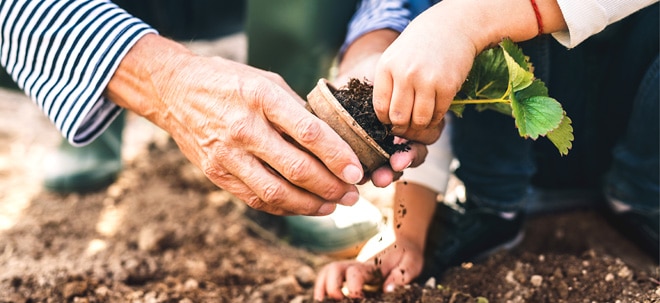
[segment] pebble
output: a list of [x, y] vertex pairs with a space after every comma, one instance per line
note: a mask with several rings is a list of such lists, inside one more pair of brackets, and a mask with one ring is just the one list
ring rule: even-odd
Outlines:
[[184, 290], [188, 291], [195, 290], [199, 288], [199, 283], [197, 280], [190, 278], [184, 282]]
[[617, 274], [619, 277], [624, 278], [629, 277], [631, 273], [630, 269], [626, 266], [625, 266], [621, 268]]
[[424, 287], [426, 288], [430, 288], [435, 289], [437, 285], [436, 281], [434, 277], [431, 277], [425, 282]]
[[83, 295], [87, 289], [88, 285], [86, 281], [74, 281], [66, 284], [63, 288], [62, 293], [65, 298], [71, 298], [75, 296]]
[[95, 294], [98, 296], [102, 297], [106, 297], [110, 292], [109, 288], [103, 285], [103, 286], [98, 287], [95, 291]]
[[605, 277], [605, 281], [609, 282], [614, 280], [614, 275], [612, 273], [608, 273]]
[[540, 287], [543, 281], [543, 277], [539, 275], [532, 275], [530, 279], [531, 284], [536, 287]]

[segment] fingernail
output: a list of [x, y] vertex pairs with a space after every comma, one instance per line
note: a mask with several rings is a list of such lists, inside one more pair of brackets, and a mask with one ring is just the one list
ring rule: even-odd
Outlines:
[[408, 163], [404, 168], [405, 169], [409, 168], [412, 164], [413, 162], [413, 160], [412, 160], [409, 162]]
[[391, 128], [391, 132], [396, 135], [400, 135], [405, 133], [407, 129], [407, 128], [399, 126], [394, 126]]
[[336, 208], [336, 204], [335, 203], [327, 202], [329, 203], [325, 203], [318, 209], [317, 213], [322, 216], [331, 214], [332, 213], [333, 213]]
[[344, 168], [342, 174], [345, 181], [351, 184], [356, 184], [362, 180], [363, 175], [362, 170], [358, 167], [354, 165], [349, 165]]
[[351, 206], [353, 205], [358, 201], [359, 197], [359, 193], [354, 191], [350, 191], [352, 192], [347, 192], [339, 201], [338, 203], [347, 206]]
[[388, 284], [384, 289], [384, 290], [386, 293], [390, 293], [394, 291], [396, 287], [394, 284]]

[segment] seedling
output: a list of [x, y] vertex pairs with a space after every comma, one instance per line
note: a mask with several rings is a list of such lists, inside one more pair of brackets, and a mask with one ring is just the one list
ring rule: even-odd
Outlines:
[[548, 90], [542, 81], [534, 77], [532, 64], [517, 45], [508, 39], [504, 39], [498, 46], [484, 51], [477, 56], [467, 79], [452, 102], [450, 110], [460, 117], [467, 104], [475, 104], [478, 111], [490, 109], [512, 116], [521, 137], [528, 138], [535, 140], [540, 136], [546, 136], [557, 148], [561, 155], [566, 155], [571, 148], [574, 137], [570, 119], [558, 101], [548, 96]]

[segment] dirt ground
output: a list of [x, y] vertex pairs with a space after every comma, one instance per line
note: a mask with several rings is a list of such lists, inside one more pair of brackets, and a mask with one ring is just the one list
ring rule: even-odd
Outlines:
[[[115, 183], [105, 190], [93, 193], [59, 195], [42, 191], [41, 185], [42, 158], [58, 144], [60, 137], [40, 111], [20, 92], [0, 90], [0, 302], [311, 302], [311, 289], [317, 269], [333, 259], [290, 246], [281, 232], [281, 222], [276, 218], [251, 210], [230, 194], [213, 185], [183, 157], [167, 136], [142, 119], [129, 115], [124, 148], [125, 169]], [[363, 300], [347, 300], [343, 302], [660, 302], [660, 268], [651, 259], [611, 228], [597, 212], [587, 209], [534, 217], [527, 224], [525, 241], [514, 250], [492, 256], [485, 260], [456, 267], [425, 285], [412, 285], [387, 295], [376, 293]], [[245, 38], [239, 34], [214, 43], [190, 44], [200, 52], [218, 54], [244, 62]], [[382, 206], [391, 194], [390, 189], [375, 189], [367, 186], [363, 188], [366, 197]]]

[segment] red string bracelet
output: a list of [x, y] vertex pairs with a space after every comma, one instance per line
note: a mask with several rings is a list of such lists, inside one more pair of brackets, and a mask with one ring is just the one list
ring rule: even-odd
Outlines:
[[532, 6], [536, 17], [538, 28], [538, 35], [542, 35], [543, 33], [543, 24], [540, 12], [537, 5], [536, 0], [530, 0]]

